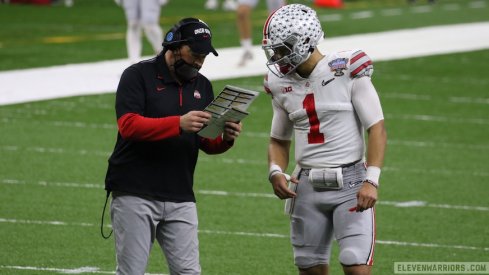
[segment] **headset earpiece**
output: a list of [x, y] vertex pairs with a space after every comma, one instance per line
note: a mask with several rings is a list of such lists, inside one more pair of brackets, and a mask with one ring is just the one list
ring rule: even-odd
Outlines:
[[185, 26], [194, 23], [199, 23], [203, 22], [195, 18], [185, 18], [180, 21], [176, 24], [169, 30], [165, 36], [162, 46], [168, 49], [173, 50], [179, 47], [182, 43], [191, 41], [190, 40], [190, 39], [181, 40], [181, 29]]

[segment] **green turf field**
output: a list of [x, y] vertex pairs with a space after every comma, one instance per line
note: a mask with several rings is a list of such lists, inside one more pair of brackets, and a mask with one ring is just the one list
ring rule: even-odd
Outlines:
[[[75, 0], [75, 6], [71, 8], [60, 6], [53, 7], [22, 5], [0, 5], [0, 70], [24, 68], [122, 58], [126, 57], [125, 42], [125, 18], [122, 9], [115, 5], [112, 0]], [[318, 14], [323, 22], [324, 29], [327, 37], [351, 34], [420, 27], [424, 26], [485, 21], [489, 20], [489, 0], [439, 0], [439, 4], [426, 7], [426, 0], [419, 0], [417, 5], [408, 5], [405, 0], [345, 0], [345, 9], [318, 9]], [[173, 24], [184, 17], [193, 16], [201, 18], [210, 25], [215, 35], [213, 43], [219, 48], [239, 45], [234, 12], [216, 12], [203, 9], [204, 0], [170, 0], [169, 4], [163, 8], [160, 22], [166, 32]], [[267, 15], [264, 0], [260, 4], [253, 14], [254, 44], [260, 43], [262, 27]], [[147, 42], [144, 48], [144, 55], [153, 54]], [[310, 4], [311, 0], [297, 0], [288, 2]], [[366, 9], [370, 12], [370, 17], [364, 19]]]
[[[489, 88], [488, 70], [489, 50], [375, 63], [374, 81], [383, 104], [389, 141], [377, 208], [377, 240], [374, 274], [393, 274], [394, 262], [489, 262], [489, 168]], [[108, 157], [114, 146], [116, 134], [113, 90], [103, 95], [77, 97], [5, 106], [0, 106], [0, 274], [74, 274], [105, 274], [115, 269], [114, 241], [100, 237], [100, 217], [105, 197], [103, 184]], [[200, 221], [201, 262], [204, 274], [280, 275], [297, 273], [292, 261], [292, 253], [288, 236], [288, 218], [282, 214], [283, 202], [275, 198], [267, 178], [266, 154], [271, 110], [269, 100], [263, 93], [250, 108], [252, 115], [244, 121], [244, 132], [232, 150], [223, 155], [214, 156], [200, 155], [195, 181]], [[72, 9], [62, 7], [0, 6], [0, 70], [4, 70], [120, 58], [125, 57], [124, 33], [125, 24], [122, 12], [109, 0], [78, 0]], [[452, 23], [489, 21], [489, 1], [440, 1], [427, 12], [416, 12], [425, 2], [410, 7], [403, 1], [347, 1], [344, 10], [318, 10], [321, 15], [341, 14], [343, 19], [323, 23], [330, 36]], [[171, 0], [160, 20], [166, 29], [180, 17], [193, 15], [205, 18], [214, 27], [216, 47], [236, 46], [233, 13], [216, 14], [202, 9], [203, 1]], [[227, 84], [261, 90], [262, 77], [213, 81], [216, 92]], [[161, 251], [154, 246], [147, 272], [168, 274]], [[351, 15], [367, 9], [378, 15], [359, 22], [350, 19]], [[265, 10], [261, 5], [255, 14], [257, 41]], [[335, 249], [330, 274], [341, 274]], [[72, 37], [70, 41], [54, 44], [52, 37]], [[394, 17], [385, 13], [399, 7], [402, 12]], [[90, 273], [88, 267], [100, 269]]]

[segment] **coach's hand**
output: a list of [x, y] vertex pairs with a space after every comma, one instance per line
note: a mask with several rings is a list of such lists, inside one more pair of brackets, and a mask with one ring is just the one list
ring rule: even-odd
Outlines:
[[242, 127], [242, 123], [240, 121], [239, 123], [233, 122], [226, 122], [225, 125], [225, 127], [223, 135], [223, 139], [226, 141], [232, 141], [236, 139], [239, 135], [241, 131]]
[[357, 194], [357, 205], [356, 210], [357, 212], [361, 212], [370, 208], [374, 207], [375, 204], [377, 200], [378, 196], [377, 188], [371, 184], [365, 181]]
[[202, 129], [202, 128], [209, 120], [211, 118], [211, 114], [201, 111], [191, 111], [186, 114], [180, 117], [180, 127], [183, 131], [188, 132], [196, 132]]

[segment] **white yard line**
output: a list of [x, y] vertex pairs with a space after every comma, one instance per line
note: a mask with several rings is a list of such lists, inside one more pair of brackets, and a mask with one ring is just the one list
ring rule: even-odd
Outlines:
[[[23, 266], [0, 265], [0, 269], [13, 270], [26, 270], [44, 272], [48, 272], [52, 273], [53, 272], [61, 274], [82, 274], [86, 273], [93, 274], [115, 274], [115, 271], [105, 271], [101, 270], [97, 267], [90, 267], [68, 268], [46, 267]], [[168, 275], [166, 274], [145, 273], [145, 275]]]
[[[485, 125], [489, 124], [489, 119], [480, 117], [466, 118], [462, 118], [454, 116], [443, 116], [437, 115], [437, 116], [426, 114], [405, 114], [401, 115], [397, 114], [386, 113], [384, 116], [390, 120], [408, 120], [428, 122], [454, 124], [470, 124]], [[37, 124], [42, 123], [54, 126], [64, 127], [87, 128], [94, 128], [117, 129], [116, 123], [110, 124], [103, 124], [69, 121], [39, 121], [30, 119], [30, 114], [26, 114], [21, 116], [4, 117], [0, 118], [0, 123], [17, 123], [17, 120], [23, 120], [24, 123], [30, 121]], [[467, 104], [488, 104], [489, 99], [477, 98], [453, 98], [448, 99], [453, 102], [462, 101]], [[414, 98], [414, 95], [404, 94], [403, 95], [391, 96], [391, 98], [395, 97]], [[428, 97], [420, 97], [416, 100], [429, 100]]]
[[400, 115], [386, 114], [385, 117], [389, 120], [411, 120], [427, 122], [443, 123], [460, 124], [468, 124], [485, 125], [489, 125], [489, 119], [485, 118], [460, 118], [443, 116], [439, 116], [420, 114], [408, 114]]
[[[376, 243], [384, 245], [406, 246], [417, 247], [424, 247], [448, 249], [473, 250], [476, 250], [489, 252], [489, 247], [481, 247], [461, 245], [456, 245], [428, 243], [421, 243], [409, 242], [390, 240], [376, 240]], [[233, 235], [253, 237], [268, 238], [289, 238], [289, 236], [285, 234], [270, 233], [262, 232], [229, 231], [215, 230], [199, 229], [199, 233], [203, 234], [224, 235]], [[51, 221], [29, 220], [23, 220], [0, 218], [0, 223], [27, 224], [43, 225], [66, 226], [80, 226], [80, 224], [83, 224], [84, 228], [86, 226], [98, 227], [98, 224], [79, 223], [72, 223], [60, 221]], [[108, 224], [107, 227], [111, 227]]]
[[[107, 151], [87, 150], [83, 149], [77, 150], [73, 150], [64, 148], [48, 147], [41, 147], [37, 146], [29, 147], [25, 147], [14, 145], [0, 145], [0, 151], [14, 152], [17, 151], [27, 151], [42, 154], [62, 154], [82, 156], [95, 156], [107, 158], [110, 156], [111, 152]], [[478, 171], [474, 170], [470, 171], [459, 169], [460, 170], [448, 169], [419, 169], [405, 167], [401, 168], [404, 173], [429, 174], [443, 175], [447, 176], [458, 175], [467, 175], [479, 177], [489, 177], [489, 172], [485, 171]], [[226, 164], [241, 165], [253, 165], [266, 166], [266, 160], [262, 160], [241, 158], [234, 158], [222, 157], [216, 158], [211, 156], [203, 155], [199, 157], [199, 161], [215, 161]], [[417, 147], [429, 147], [434, 145], [426, 142], [406, 141], [401, 141], [396, 144], [399, 145]], [[484, 145], [478, 145], [470, 146], [461, 149], [466, 149], [483, 150], [488, 148]], [[383, 171], [396, 172], [401, 171], [399, 167], [384, 166]], [[447, 144], [441, 143], [436, 146], [447, 146]], [[454, 148], [461, 148], [460, 145], [454, 145]]]
[[[392, 139], [388, 141], [388, 145], [393, 145], [409, 147], [428, 148], [446, 148], [466, 150], [489, 150], [489, 144], [458, 143], [437, 142], [433, 141], [413, 140], [402, 140]], [[0, 151], [28, 151], [40, 153], [70, 154], [85, 155], [94, 155], [106, 157], [110, 155], [112, 151], [99, 151], [84, 149], [76, 150], [58, 147], [49, 147], [33, 146], [25, 147], [17, 145], [10, 145], [6, 144], [4, 145], [0, 145]], [[270, 135], [266, 132], [245, 132], [241, 135], [251, 138], [261, 138], [268, 139]]]
[[[375, 61], [402, 59], [415, 57], [489, 49], [489, 22], [437, 26], [348, 36], [331, 38], [326, 38], [319, 48], [323, 51], [337, 51], [357, 48], [362, 49]], [[122, 71], [129, 65], [126, 59], [117, 60], [29, 69], [0, 72], [0, 105], [11, 104], [64, 97], [105, 93], [115, 91]], [[216, 80], [265, 75], [267, 69], [265, 65], [266, 61], [263, 52], [259, 46], [254, 46], [253, 53], [255, 58], [246, 67], [236, 67], [241, 53], [240, 47], [219, 49], [219, 57], [209, 55], [201, 72], [212, 80]]]
[[[423, 201], [381, 201], [383, 200], [377, 202], [378, 205], [383, 205], [401, 208], [417, 207], [432, 208], [449, 209], [473, 211], [478, 211], [489, 212], [489, 207], [481, 206], [456, 205], [446, 204], [436, 204]], [[70, 188], [75, 188], [96, 189], [103, 190], [104, 188], [103, 184], [89, 183], [56, 182], [39, 181], [35, 182], [31, 182], [15, 179], [0, 179], [0, 184], [9, 185], [33, 185], [48, 186]], [[196, 193], [202, 195], [218, 196], [241, 197], [263, 198], [276, 199], [275, 195], [271, 193], [238, 192], [233, 192], [221, 190], [205, 190], [201, 189], [199, 190], [195, 190]]]

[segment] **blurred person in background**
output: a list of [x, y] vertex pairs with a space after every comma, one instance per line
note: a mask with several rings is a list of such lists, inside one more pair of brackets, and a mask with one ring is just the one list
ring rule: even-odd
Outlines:
[[[253, 58], [252, 48], [253, 44], [252, 37], [252, 32], [251, 11], [255, 8], [259, 1], [260, 0], [237, 0], [238, 4], [237, 13], [237, 26], [239, 34], [240, 43], [242, 50], [242, 55], [240, 60], [238, 64], [241, 67], [246, 65], [248, 61], [252, 60]], [[269, 14], [286, 4], [286, 0], [266, 0]]]
[[[222, 6], [223, 10], [228, 11], [232, 11], [236, 10], [238, 5], [236, 1], [237, 0], [224, 0], [224, 3], [223, 1]], [[211, 10], [217, 10], [219, 6], [219, 1], [217, 0], [207, 0], [204, 6], [206, 9]]]
[[[410, 4], [414, 4], [418, 1], [416, 0], [408, 0], [408, 3]], [[426, 1], [430, 4], [434, 4], [435, 2], [435, 0], [428, 0]]]
[[141, 58], [143, 41], [142, 33], [143, 31], [151, 45], [155, 54], [159, 53], [162, 49], [161, 44], [163, 40], [163, 31], [159, 24], [159, 22], [161, 7], [167, 4], [168, 0], [114, 0], [116, 4], [123, 7], [125, 13], [127, 24], [126, 43], [128, 58], [131, 64], [139, 62]]

